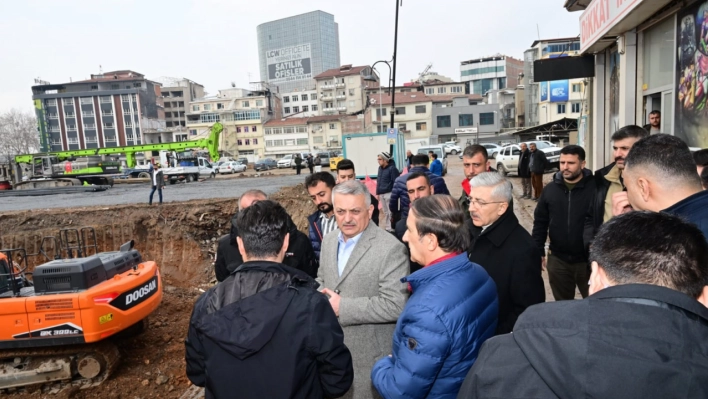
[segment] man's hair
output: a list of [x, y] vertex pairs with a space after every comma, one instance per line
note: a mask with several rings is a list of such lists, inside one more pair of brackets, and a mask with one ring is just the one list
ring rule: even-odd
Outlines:
[[365, 199], [365, 203], [367, 208], [371, 205], [371, 197], [370, 193], [367, 188], [363, 183], [358, 180], [348, 180], [350, 181], [343, 182], [335, 186], [332, 193], [332, 199], [333, 203], [336, 194], [347, 195], [363, 195]]
[[354, 163], [349, 159], [341, 159], [337, 164], [336, 170], [355, 170]]
[[239, 212], [236, 219], [236, 225], [239, 236], [242, 240], [244, 249], [249, 258], [262, 259], [277, 256], [281, 249], [286, 235], [289, 229], [289, 216], [283, 207], [279, 204], [270, 200], [259, 201]]
[[708, 167], [704, 167], [704, 168], [701, 172], [700, 177], [703, 189], [706, 190], [708, 190]]
[[666, 134], [656, 134], [641, 139], [634, 144], [625, 159], [625, 168], [634, 170], [635, 168], [648, 167], [652, 175], [656, 176], [662, 184], [673, 185], [678, 184], [682, 186], [687, 185], [700, 185], [700, 178], [697, 173], [693, 157], [687, 144], [677, 137]]
[[658, 110], [654, 110], [649, 113], [650, 117], [652, 115], [657, 115], [661, 116], [661, 112]]
[[426, 173], [422, 172], [414, 172], [407, 175], [406, 176], [406, 182], [422, 177], [425, 179], [427, 185], [430, 186], [431, 184], [429, 176]]
[[305, 184], [306, 188], [318, 186], [319, 182], [324, 182], [328, 188], [333, 188], [336, 184], [335, 180], [331, 173], [327, 172], [316, 172], [318, 173], [311, 174], [306, 177]]
[[417, 154], [412, 157], [411, 161], [411, 165], [414, 166], [427, 166], [430, 162], [428, 155], [422, 154]]
[[463, 157], [466, 157], [471, 158], [478, 154], [482, 154], [482, 155], [485, 160], [485, 162], [488, 161], [489, 157], [488, 153], [486, 148], [478, 144], [474, 144], [469, 146], [468, 146], [464, 149], [463, 153]]
[[261, 197], [267, 200], [268, 198], [267, 194], [264, 192], [260, 190], [256, 189], [252, 189], [245, 192], [240, 196], [238, 200], [239, 210], [242, 210], [241, 203], [241, 199], [242, 199], [249, 196], [257, 197]]
[[708, 149], [702, 149], [693, 153], [693, 158], [696, 166], [708, 166]]
[[416, 228], [421, 240], [424, 235], [431, 234], [436, 235], [440, 248], [449, 253], [460, 252], [464, 252], [468, 250], [470, 245], [470, 239], [469, 230], [464, 226], [465, 218], [464, 213], [457, 200], [448, 195], [435, 195], [422, 198], [412, 203], [410, 211], [416, 216]]
[[504, 201], [510, 203], [512, 199], [512, 195], [513, 191], [512, 184], [507, 178], [496, 172], [483, 172], [474, 177], [470, 182], [472, 187], [493, 187], [491, 194], [493, 200]]
[[431, 153], [433, 154], [431, 155], [433, 159], [437, 159], [438, 157], [439, 156], [435, 153]]
[[639, 126], [635, 125], [629, 125], [624, 127], [613, 133], [611, 137], [611, 141], [616, 141], [623, 140], [629, 138], [634, 138], [641, 139], [649, 136], [649, 132], [648, 132], [643, 128]]
[[602, 225], [590, 249], [590, 261], [595, 261], [603, 268], [609, 278], [617, 284], [648, 284], [666, 287], [683, 293], [693, 298], [697, 298], [708, 283], [708, 243], [704, 235], [695, 225], [671, 214], [642, 211], [634, 211], [614, 217]]
[[580, 146], [576, 145], [567, 145], [561, 149], [560, 154], [565, 155], [577, 155], [580, 161], [584, 161], [586, 156], [585, 150]]

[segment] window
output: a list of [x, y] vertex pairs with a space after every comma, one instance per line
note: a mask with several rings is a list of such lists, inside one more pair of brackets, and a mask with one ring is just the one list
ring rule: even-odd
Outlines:
[[558, 104], [557, 107], [557, 113], [560, 114], [565, 114], [566, 112], [566, 104]]
[[504, 72], [505, 68], [504, 66], [491, 66], [493, 67], [472, 68], [474, 69], [465, 70], [461, 71], [461, 75], [464, 76], [476, 75], [481, 74], [501, 72]]
[[233, 113], [234, 119], [238, 121], [239, 120], [258, 120], [261, 118], [260, 111], [258, 110], [249, 110], [245, 111], [237, 111]]
[[126, 121], [125, 124], [125, 128], [132, 128], [133, 126], [131, 121]]
[[73, 105], [73, 100], [70, 98], [64, 98], [63, 101], [63, 105], [69, 105], [69, 106]]
[[74, 124], [67, 124], [67, 130], [70, 131], [76, 131], [77, 129], [76, 125]]
[[426, 113], [426, 105], [419, 105], [415, 106], [415, 113], [417, 114]]
[[250, 140], [251, 139], [245, 139], [245, 145], [251, 145]]
[[349, 89], [349, 96], [354, 96], [355, 94], [355, 90], [353, 89]]
[[581, 103], [577, 102], [571, 104], [572, 109], [571, 110], [572, 113], [580, 113], [581, 111]]
[[218, 114], [212, 113], [209, 113], [205, 114], [201, 114], [200, 117], [200, 123], [208, 123], [219, 122], [220, 120], [220, 115]]
[[295, 102], [299, 101], [299, 99], [298, 95], [293, 95], [292, 97], [292, 101]]
[[263, 105], [263, 100], [256, 100], [256, 107], [262, 107]]
[[316, 144], [322, 144], [324, 140], [323, 141], [323, 137], [319, 136], [314, 136], [313, 139], [313, 143]]
[[75, 117], [75, 113], [72, 111], [68, 111], [64, 113], [67, 118], [73, 118]]
[[242, 107], [247, 108], [245, 107], [250, 107], [250, 105], [249, 101], [243, 101]]
[[294, 106], [293, 109], [293, 113], [299, 113], [300, 109], [299, 111], [299, 106]]
[[119, 88], [119, 84], [111, 84], [111, 90], [118, 90]]
[[121, 95], [121, 101], [125, 102], [129, 102], [130, 100], [130, 95], [126, 94], [122, 94], [124, 95]]
[[287, 103], [290, 102], [290, 97], [288, 96], [284, 96], [283, 98], [283, 102]]
[[335, 124], [336, 123], [330, 123], [329, 125], [329, 129], [331, 130], [335, 130], [336, 129]]
[[312, 106], [312, 111], [317, 111], [318, 109], [318, 105], [314, 104]]
[[257, 126], [252, 126], [251, 130], [252, 132], [256, 132], [257, 130]]
[[240, 127], [236, 127], [236, 131], [237, 133], [241, 133], [242, 132], [242, 128]]
[[289, 114], [290, 112], [290, 107], [285, 107], [284, 109], [284, 113]]
[[418, 131], [427, 130], [427, 123], [425, 122], [419, 122], [417, 123], [416, 124], [416, 130]]
[[211, 109], [211, 104], [204, 104], [204, 111], [210, 111]]
[[252, 140], [253, 145], [258, 145], [258, 139], [255, 138], [253, 139]]
[[303, 112], [307, 112], [309, 111], [309, 107], [308, 105], [304, 105], [303, 107], [302, 105], [302, 110]]
[[317, 100], [317, 94], [311, 94], [311, 100]]
[[134, 82], [133, 87], [139, 88], [143, 85], [139, 82], [136, 83], [135, 84]]
[[193, 111], [200, 111], [200, 106], [198, 105], [193, 105], [192, 108]]
[[244, 145], [243, 144], [242, 140], [240, 139], [237, 140], [237, 145], [240, 146]]
[[426, 94], [430, 94], [430, 95], [434, 94], [435, 91], [434, 88], [426, 88], [425, 92]]
[[467, 126], [472, 126], [474, 125], [473, 118], [473, 114], [460, 114], [459, 117], [459, 125], [460, 127]]
[[404, 115], [407, 113], [405, 112], [406, 108], [404, 107], [396, 107], [395, 109], [395, 113], [398, 115]]
[[481, 125], [492, 125], [495, 123], [494, 119], [494, 115], [493, 111], [488, 113], [480, 113], [479, 118], [480, 118], [479, 123]]
[[306, 138], [300, 138], [296, 140], [296, 145], [307, 145], [308, 143], [308, 139]]
[[407, 131], [406, 124], [399, 124], [398, 127], [399, 130], [402, 131]]
[[462, 88], [458, 86], [454, 86], [452, 87], [451, 88], [451, 93], [460, 93], [462, 92]]
[[307, 101], [308, 99], [308, 95], [306, 94], [302, 94], [301, 96], [301, 100], [303, 101]]
[[438, 87], [438, 94], [445, 94], [447, 92], [446, 87]]
[[103, 125], [104, 129], [114, 129], [114, 125], [113, 122], [105, 122]]
[[243, 132], [246, 133], [250, 132], [249, 131], [249, 127], [248, 126], [244, 126], [243, 128]]
[[56, 106], [57, 104], [56, 99], [50, 99], [46, 100], [46, 102], [47, 106]]
[[217, 103], [217, 109], [224, 109], [224, 107], [223, 103]]
[[195, 129], [191, 129], [190, 128], [189, 133], [192, 136], [196, 136], [197, 134], [197, 130]]
[[451, 127], [451, 118], [448, 114], [444, 116], [437, 116], [437, 126], [438, 128]]
[[576, 84], [572, 84], [572, 92], [575, 93], [580, 93], [581, 91], [581, 84], [577, 83]]
[[98, 85], [91, 85], [90, 90], [98, 90]]
[[284, 140], [280, 139], [282, 140], [273, 140], [273, 146], [283, 146], [284, 144]]

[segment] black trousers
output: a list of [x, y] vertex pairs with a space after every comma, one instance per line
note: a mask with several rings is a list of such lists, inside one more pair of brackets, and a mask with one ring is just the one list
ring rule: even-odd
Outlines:
[[548, 255], [546, 267], [548, 273], [550, 286], [555, 300], [573, 300], [575, 297], [575, 289], [577, 285], [580, 294], [584, 298], [588, 296], [590, 272], [587, 262], [577, 263], [572, 263], [566, 262], [549, 253]]

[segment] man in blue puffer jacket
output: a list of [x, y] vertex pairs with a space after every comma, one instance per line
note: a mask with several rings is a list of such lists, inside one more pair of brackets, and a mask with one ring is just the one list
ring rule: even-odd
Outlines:
[[407, 221], [407, 231], [403, 239], [410, 245], [411, 259], [427, 266], [401, 280], [408, 283], [412, 294], [398, 320], [393, 338], [393, 353], [377, 362], [370, 373], [373, 385], [384, 398], [455, 398], [484, 341], [493, 336], [496, 329], [498, 310], [496, 286], [483, 267], [468, 261], [465, 251], [471, 242], [468, 230], [464, 228], [464, 214], [457, 201], [448, 195], [434, 195], [419, 199], [413, 203]]
[[[403, 220], [407, 217], [410, 204], [410, 199], [408, 195], [406, 183], [407, 179], [406, 175], [402, 175], [395, 180], [389, 203], [392, 214], [396, 214], [400, 212], [400, 217], [395, 218]], [[411, 164], [412, 166], [408, 173], [422, 172], [426, 174], [434, 188], [434, 194], [450, 194], [444, 179], [431, 173], [428, 167], [429, 159], [427, 155], [421, 154], [417, 154], [412, 157]]]

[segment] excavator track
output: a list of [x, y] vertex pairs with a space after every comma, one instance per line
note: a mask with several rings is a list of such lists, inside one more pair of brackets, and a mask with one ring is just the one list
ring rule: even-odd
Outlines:
[[107, 379], [116, 369], [120, 360], [120, 354], [116, 345], [108, 341], [98, 342], [100, 343], [41, 348], [15, 349], [0, 350], [0, 390], [29, 388], [36, 389], [48, 385], [56, 387], [59, 383], [62, 388], [69, 385], [83, 389], [94, 387], [99, 385]]

